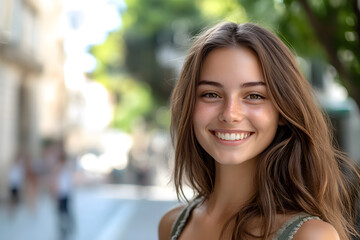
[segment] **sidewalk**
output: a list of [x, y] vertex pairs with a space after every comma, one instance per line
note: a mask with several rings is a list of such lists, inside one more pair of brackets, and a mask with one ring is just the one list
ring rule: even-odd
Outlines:
[[23, 202], [18, 206], [10, 211], [5, 205], [1, 205], [0, 210], [0, 227], [1, 239], [13, 240], [32, 239], [36, 239], [43, 240], [41, 239], [55, 240], [57, 231], [56, 226], [56, 214], [55, 209], [50, 199], [44, 196], [39, 196], [36, 208], [31, 208], [27, 204]]
[[[74, 240], [124, 240], [157, 240], [157, 225], [162, 215], [169, 209], [178, 204], [174, 197], [173, 193], [167, 191], [161, 188], [153, 187], [146, 187], [140, 188], [136, 186], [128, 185], [103, 185], [105, 186], [77, 189], [73, 196], [72, 207], [75, 217], [75, 233], [71, 239]], [[0, 231], [1, 239], [12, 240], [32, 239], [41, 240], [58, 240], [58, 236], [56, 208], [54, 203], [48, 195], [42, 194], [38, 197], [37, 207], [31, 210], [27, 205], [22, 204], [10, 214], [8, 210], [4, 205], [0, 206]]]

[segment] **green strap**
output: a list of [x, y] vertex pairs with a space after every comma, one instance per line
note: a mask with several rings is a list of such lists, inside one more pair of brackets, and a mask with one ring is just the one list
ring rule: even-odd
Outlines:
[[193, 210], [202, 200], [201, 198], [197, 199], [196, 199], [190, 203], [190, 204], [185, 207], [175, 221], [172, 227], [170, 235], [170, 239], [173, 240], [177, 240], [185, 227], [190, 217], [191, 213]]
[[320, 220], [320, 218], [315, 216], [312, 216], [308, 214], [302, 213], [304, 214], [300, 214], [291, 219], [283, 225], [278, 232], [274, 240], [292, 240], [294, 236], [296, 233], [305, 222], [310, 220], [315, 219]]
[[[274, 239], [275, 240], [292, 240], [297, 231], [298, 231], [304, 222], [314, 219], [321, 220], [319, 217], [309, 215], [305, 213], [301, 213], [288, 221], [279, 229]], [[202, 200], [201, 198], [196, 199], [187, 205], [181, 212], [175, 221], [172, 227], [170, 237], [171, 240], [177, 240], [180, 236], [188, 221], [193, 210]]]

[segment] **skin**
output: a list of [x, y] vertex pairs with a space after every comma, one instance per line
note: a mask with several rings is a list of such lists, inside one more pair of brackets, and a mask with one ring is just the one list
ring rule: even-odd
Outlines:
[[[213, 191], [208, 200], [194, 209], [188, 223], [180, 236], [180, 240], [193, 239], [219, 239], [222, 228], [228, 219], [256, 193], [253, 176], [256, 169], [257, 156], [268, 147], [275, 135], [278, 125], [282, 124], [278, 112], [268, 97], [266, 85], [257, 56], [249, 49], [241, 47], [215, 49], [208, 54], [201, 69], [193, 120], [196, 138], [204, 149], [215, 159], [216, 177]], [[293, 239], [298, 240], [331, 240], [339, 239], [337, 232], [330, 224], [317, 220], [310, 220], [303, 225]], [[178, 207], [165, 214], [160, 222], [159, 229], [159, 240], [169, 239], [171, 226], [183, 207]], [[274, 233], [284, 223], [295, 215], [277, 215]], [[250, 224], [249, 231], [256, 235], [260, 233], [260, 219], [254, 219]]]

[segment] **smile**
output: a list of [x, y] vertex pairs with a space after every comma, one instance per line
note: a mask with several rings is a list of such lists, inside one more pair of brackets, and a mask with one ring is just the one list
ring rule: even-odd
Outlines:
[[218, 132], [214, 132], [214, 135], [218, 138], [222, 140], [231, 141], [237, 141], [245, 139], [251, 135], [251, 133], [244, 133], [246, 132], [238, 133], [228, 133]]

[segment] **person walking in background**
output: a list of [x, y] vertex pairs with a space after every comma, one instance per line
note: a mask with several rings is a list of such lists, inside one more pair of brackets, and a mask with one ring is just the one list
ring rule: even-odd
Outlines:
[[74, 228], [74, 221], [73, 214], [71, 210], [71, 205], [72, 183], [73, 175], [72, 169], [67, 159], [66, 153], [64, 149], [63, 143], [55, 143], [56, 147], [54, 148], [57, 159], [57, 161], [54, 166], [52, 185], [52, 189], [53, 195], [57, 204], [58, 220], [60, 235], [60, 239], [68, 239], [73, 232]]
[[10, 167], [9, 174], [9, 188], [10, 208], [14, 208], [13, 207], [18, 205], [20, 201], [21, 200], [24, 181], [24, 176], [25, 172], [24, 171], [25, 153], [23, 150], [19, 150], [15, 158]]
[[[162, 218], [159, 224], [159, 240], [207, 239], [211, 240], [226, 239], [250, 240], [254, 239], [275, 240], [349, 240], [353, 236], [358, 235], [354, 226], [355, 208], [353, 199], [359, 196], [358, 182], [360, 177], [354, 163], [334, 146], [332, 133], [328, 118], [323, 114], [314, 100], [315, 95], [310, 85], [301, 72], [293, 55], [286, 45], [274, 34], [258, 25], [250, 23], [239, 24], [226, 22], [217, 25], [198, 36], [190, 49], [179, 78], [172, 94], [171, 105], [171, 133], [175, 147], [175, 157], [174, 180], [178, 197], [187, 199], [183, 192], [185, 183], [193, 189], [195, 196], [186, 206], [180, 206], [167, 212]], [[351, 174], [351, 178], [343, 171], [344, 165]]]

